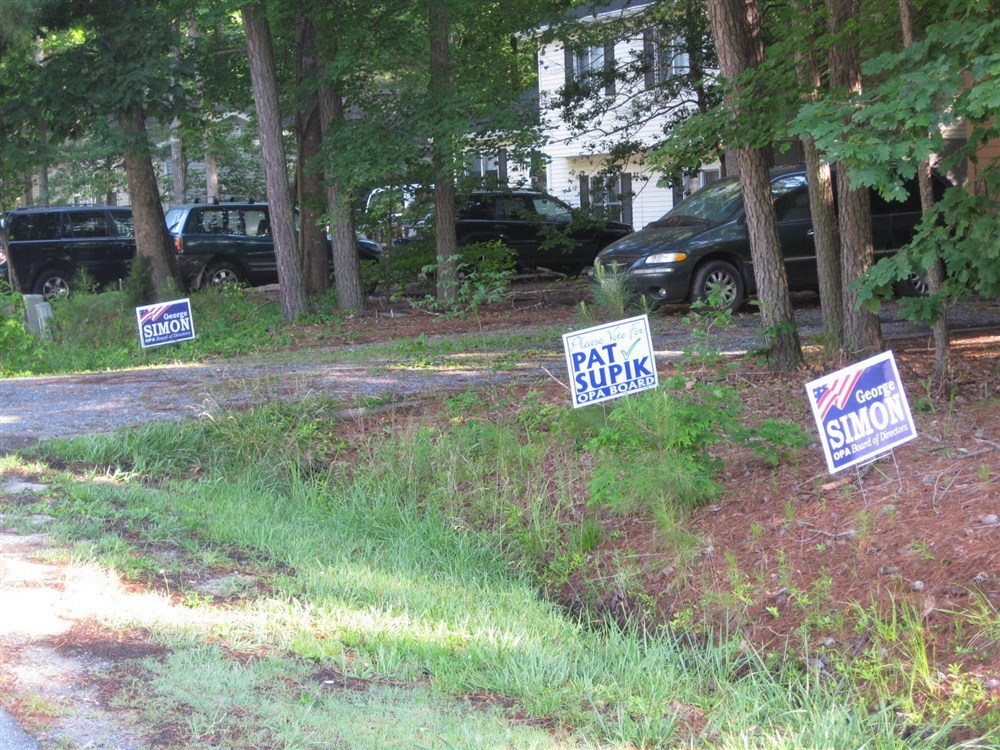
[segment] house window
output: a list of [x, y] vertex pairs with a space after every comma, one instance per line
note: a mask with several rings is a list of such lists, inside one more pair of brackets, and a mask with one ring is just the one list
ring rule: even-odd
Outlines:
[[567, 88], [573, 84], [596, 88], [595, 83], [599, 82], [603, 84], [604, 94], [608, 96], [615, 96], [614, 63], [614, 43], [610, 42], [602, 45], [574, 49], [567, 45], [565, 49], [565, 58], [564, 62]]
[[667, 38], [663, 29], [650, 29], [643, 33], [643, 45], [646, 71], [645, 82], [647, 90], [663, 83], [670, 78], [690, 74], [690, 57], [683, 37], [677, 36]]
[[717, 168], [711, 168], [702, 170], [696, 174], [686, 176], [681, 182], [673, 183], [673, 204], [675, 205], [688, 196], [699, 189], [721, 179], [721, 170]]
[[580, 207], [591, 207], [598, 208], [609, 219], [622, 222], [628, 224], [632, 224], [632, 176], [629, 172], [616, 175], [580, 175]]

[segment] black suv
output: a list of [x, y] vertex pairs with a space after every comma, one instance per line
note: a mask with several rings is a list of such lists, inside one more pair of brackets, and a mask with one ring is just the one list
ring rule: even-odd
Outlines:
[[458, 207], [456, 229], [458, 245], [462, 246], [478, 242], [500, 241], [515, 252], [519, 269], [530, 271], [540, 268], [572, 274], [578, 273], [591, 264], [600, 249], [632, 232], [632, 227], [619, 222], [593, 220], [578, 215], [565, 203], [540, 191], [514, 190], [510, 191], [475, 191]]
[[[167, 228], [174, 238], [175, 249], [182, 273], [186, 279], [200, 279], [204, 283], [220, 286], [230, 283], [245, 283], [254, 286], [278, 282], [276, 260], [267, 203], [244, 203], [228, 202], [227, 203], [191, 204], [176, 207], [166, 213]], [[380, 245], [370, 240], [359, 237], [356, 244], [360, 258], [364, 261], [375, 261], [379, 259]]]
[[[616, 264], [640, 294], [653, 301], [673, 303], [706, 299], [713, 285], [720, 288], [727, 307], [737, 309], [756, 288], [740, 183], [734, 176], [714, 182], [691, 195], [658, 220], [603, 250], [595, 260], [595, 267]], [[806, 174], [804, 166], [771, 170], [771, 188], [777, 214], [779, 234], [790, 290], [814, 290], [819, 288]], [[908, 197], [902, 202], [886, 202], [873, 190], [871, 194], [872, 229], [876, 260], [893, 253], [911, 240], [922, 213], [915, 179], [907, 185]], [[904, 293], [922, 293], [921, 281], [916, 278], [899, 290]], [[934, 175], [935, 199], [939, 199], [948, 185], [943, 178]]]
[[14, 269], [22, 292], [45, 295], [46, 299], [68, 290], [79, 273], [83, 271], [96, 282], [103, 285], [126, 277], [136, 250], [131, 209], [127, 207], [92, 206], [57, 206], [17, 209], [8, 214], [4, 223], [8, 237], [9, 256], [6, 264], [0, 264], [0, 275], [9, 279], [10, 268]]

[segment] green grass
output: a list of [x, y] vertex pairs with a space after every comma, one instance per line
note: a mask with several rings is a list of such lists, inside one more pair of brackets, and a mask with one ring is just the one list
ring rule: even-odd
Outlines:
[[[584, 486], [595, 456], [613, 449], [614, 418], [588, 427], [559, 409], [549, 412], [549, 431], [525, 414], [494, 422], [470, 413], [478, 395], [453, 397], [441, 406], [450, 424], [387, 433], [356, 422], [345, 442], [326, 402], [284, 405], [177, 425], [152, 425], [117, 435], [48, 443], [34, 454], [36, 459], [81, 462], [97, 470], [62, 476], [50, 499], [9, 513], [45, 512], [57, 517], [50, 526], [83, 557], [146, 580], [159, 570], [156, 547], [174, 547], [187, 555], [179, 568], [214, 566], [238, 549], [232, 566], [261, 573], [269, 585], [216, 617], [183, 625], [124, 618], [113, 626], [144, 626], [173, 649], [169, 659], [146, 663], [142, 691], [123, 700], [155, 717], [173, 716], [186, 747], [251, 744], [286, 747], [520, 747], [927, 748], [948, 746], [948, 725], [898, 715], [888, 690], [873, 705], [851, 673], [821, 680], [791, 654], [777, 663], [760, 656], [735, 637], [699, 644], [665, 632], [574, 619], [538, 595], [539, 585], [577, 564], [603, 532], [593, 516], [567, 527], [561, 512], [579, 505], [570, 488]], [[314, 678], [317, 672], [364, 680], [361, 690], [333, 689]], [[515, 722], [498, 705], [562, 728], [553, 734]], [[491, 696], [493, 710], [470, 712], [462, 697]], [[670, 408], [650, 406], [651, 430]], [[234, 661], [220, 645], [257, 657]], [[959, 706], [949, 721], [960, 724], [968, 707]], [[185, 602], [201, 609], [205, 597], [191, 594]], [[679, 537], [673, 542], [686, 551], [692, 543]], [[633, 456], [640, 442], [626, 445]]]

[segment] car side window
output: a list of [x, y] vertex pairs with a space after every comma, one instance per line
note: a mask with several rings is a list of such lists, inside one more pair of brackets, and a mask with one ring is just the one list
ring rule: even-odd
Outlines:
[[513, 196], [498, 196], [496, 200], [497, 206], [497, 218], [501, 220], [526, 221], [528, 217], [528, 212], [525, 206]]
[[246, 235], [252, 237], [264, 237], [270, 235], [270, 230], [267, 212], [261, 209], [247, 209], [242, 212], [242, 226]]
[[15, 216], [9, 223], [9, 241], [32, 241], [58, 239], [59, 235], [60, 217], [58, 212], [53, 211]]
[[66, 214], [67, 224], [63, 231], [64, 236], [70, 236], [74, 238], [84, 238], [107, 237], [109, 232], [104, 211], [71, 211]]
[[123, 237], [134, 237], [134, 223], [132, 214], [127, 211], [112, 211], [111, 216], [118, 236]]
[[224, 210], [219, 209], [203, 209], [197, 215], [195, 226], [195, 231], [199, 233], [210, 234], [221, 234], [225, 233], [226, 218]]
[[809, 197], [807, 188], [803, 187], [787, 194], [775, 201], [776, 214], [778, 222], [786, 222], [810, 220], [811, 218]]
[[913, 213], [917, 214], [921, 213], [921, 207], [918, 184], [916, 178], [912, 178], [904, 183], [904, 188], [907, 193], [904, 201], [888, 201], [880, 195], [878, 191], [873, 189], [870, 193], [871, 212], [873, 216], [881, 216], [892, 214]]
[[472, 220], [491, 220], [495, 218], [495, 214], [492, 197], [475, 195], [470, 197], [459, 210], [460, 218]]

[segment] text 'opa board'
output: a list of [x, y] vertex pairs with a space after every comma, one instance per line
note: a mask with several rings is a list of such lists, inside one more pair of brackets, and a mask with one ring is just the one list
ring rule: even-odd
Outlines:
[[892, 351], [875, 356], [805, 384], [829, 468], [831, 474], [869, 460], [917, 437], [912, 417]]
[[183, 299], [138, 307], [135, 309], [139, 332], [141, 346], [145, 348], [194, 339], [195, 335], [191, 307], [189, 299]]
[[658, 382], [648, 318], [644, 315], [562, 335], [571, 385], [573, 407], [589, 405], [656, 387]]

